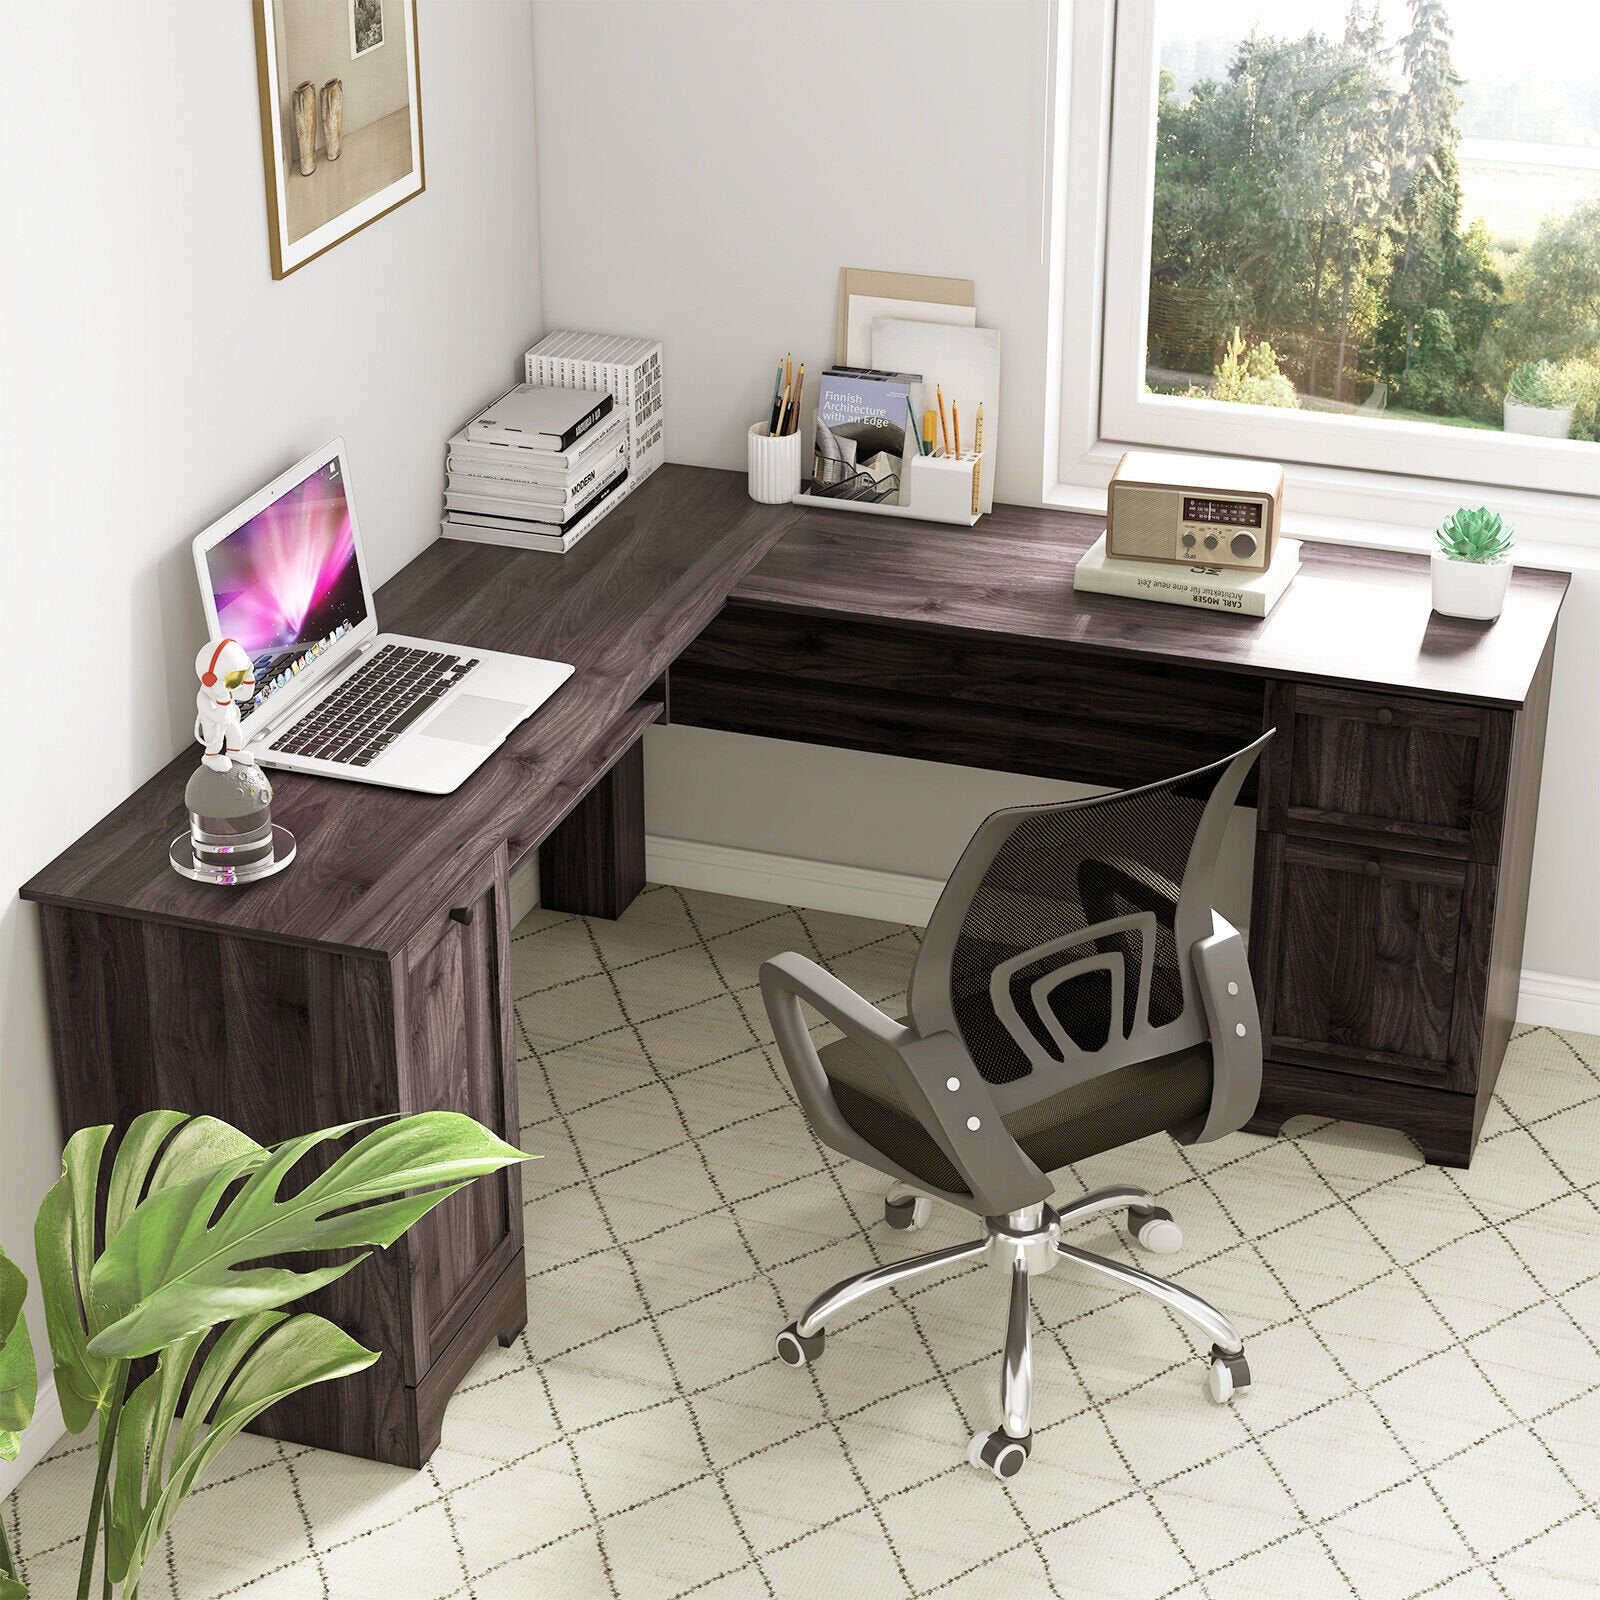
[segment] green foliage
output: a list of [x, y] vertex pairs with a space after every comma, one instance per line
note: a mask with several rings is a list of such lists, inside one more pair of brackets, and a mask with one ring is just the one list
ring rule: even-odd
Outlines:
[[[379, 1358], [323, 1318], [279, 1308], [355, 1268], [365, 1255], [305, 1272], [262, 1262], [288, 1254], [390, 1245], [429, 1210], [475, 1178], [529, 1158], [466, 1116], [439, 1111], [377, 1124], [295, 1194], [279, 1199], [295, 1166], [317, 1146], [367, 1125], [349, 1123], [266, 1148], [216, 1119], [157, 1110], [132, 1122], [103, 1178], [110, 1127], [82, 1129], [67, 1143], [60, 1177], [39, 1209], [35, 1239], [58, 1392], [70, 1431], [98, 1422], [98, 1455], [79, 1578], [79, 1600], [89, 1600], [103, 1519], [105, 1596], [119, 1583], [126, 1600], [135, 1600], [141, 1573], [186, 1498], [219, 1452], [263, 1410], [303, 1388], [361, 1370]], [[0, 1267], [0, 1353], [11, 1348], [5, 1310], [21, 1291]], [[7, 1553], [0, 1543], [0, 1600], [19, 1600]], [[157, 1355], [155, 1371], [128, 1393], [132, 1359]], [[0, 1384], [0, 1429], [8, 1413]]]
[[1507, 392], [1510, 397], [1526, 406], [1544, 409], [1554, 409], [1563, 404], [1558, 369], [1548, 358], [1534, 361], [1525, 361], [1514, 369], [1508, 382]]
[[19, 1452], [21, 1432], [26, 1428], [33, 1414], [37, 1388], [37, 1372], [32, 1342], [22, 1313], [27, 1287], [25, 1276], [0, 1248], [0, 1459], [15, 1460]]
[[1600, 351], [1595, 356], [1572, 358], [1562, 363], [1558, 371], [1557, 383], [1562, 404], [1571, 404], [1575, 410], [1569, 434], [1571, 438], [1600, 442]]
[[1507, 274], [1505, 302], [1487, 354], [1493, 376], [1500, 376], [1519, 363], [1539, 356], [1558, 362], [1573, 357], [1600, 356], [1600, 198], [1595, 198], [1566, 215], [1546, 219], [1529, 245], [1521, 251]]
[[1263, 341], [1248, 349], [1239, 329], [1235, 327], [1233, 336], [1226, 348], [1222, 362], [1213, 370], [1216, 381], [1213, 398], [1223, 401], [1286, 408], [1299, 408], [1299, 398], [1291, 381], [1281, 373], [1276, 356], [1270, 344]]
[[1504, 523], [1500, 515], [1481, 507], [1476, 509], [1460, 508], [1437, 529], [1436, 538], [1440, 551], [1451, 560], [1475, 564], [1499, 563], [1514, 545], [1514, 529]]

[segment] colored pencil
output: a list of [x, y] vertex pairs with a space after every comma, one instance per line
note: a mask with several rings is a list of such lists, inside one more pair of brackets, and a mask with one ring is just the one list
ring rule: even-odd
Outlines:
[[783, 431], [784, 416], [789, 403], [790, 393], [788, 386], [786, 385], [783, 392], [778, 414], [777, 422], [771, 431], [774, 437], [780, 436]]
[[911, 423], [911, 432], [910, 437], [917, 449], [917, 453], [922, 454], [921, 444], [918, 435], [916, 414], [908, 392], [906, 399], [906, 404]]
[[958, 462], [961, 458], [960, 434], [959, 429], [959, 410], [953, 401], [951, 408], [952, 422], [952, 428], [955, 457]]
[[937, 423], [932, 408], [924, 410], [922, 428], [922, 453], [931, 456], [934, 452]]
[[949, 450], [949, 438], [946, 420], [945, 406], [941, 388], [936, 385], [936, 395], [939, 414], [941, 444], [946, 454]]
[[793, 403], [790, 413], [790, 418], [788, 432], [795, 432], [798, 428], [798, 420], [803, 392], [805, 367], [803, 361], [798, 368]]
[[777, 366], [769, 425], [769, 434], [776, 434], [779, 418], [779, 411], [783, 389], [784, 373], [783, 361], [780, 359]]

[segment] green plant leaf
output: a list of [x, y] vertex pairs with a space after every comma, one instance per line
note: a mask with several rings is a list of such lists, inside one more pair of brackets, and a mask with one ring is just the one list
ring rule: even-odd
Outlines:
[[0, 1248], [0, 1459], [15, 1460], [20, 1450], [20, 1435], [32, 1419], [37, 1393], [36, 1362], [31, 1338], [22, 1312], [28, 1285], [23, 1273]]
[[0, 1600], [28, 1600], [28, 1589], [17, 1580], [0, 1572]]
[[[167, 1449], [176, 1403], [200, 1342], [198, 1337], [168, 1348], [157, 1370], [131, 1397], [118, 1430], [119, 1476], [113, 1498], [112, 1577], [131, 1592], [185, 1500], [221, 1450], [269, 1406], [312, 1385], [362, 1371], [380, 1358], [327, 1320], [312, 1314], [265, 1313], [237, 1321], [215, 1342], [197, 1374], [169, 1461]], [[137, 1464], [124, 1468], [123, 1454]], [[210, 1427], [200, 1432], [210, 1410]]]
[[90, 1330], [95, 1318], [89, 1278], [94, 1258], [96, 1197], [102, 1156], [111, 1128], [102, 1126], [80, 1130], [69, 1139], [62, 1156], [62, 1175], [47, 1193], [36, 1217], [35, 1247], [58, 1396], [66, 1425], [71, 1432], [80, 1433], [107, 1404], [116, 1362], [89, 1351]]
[[277, 1197], [288, 1172], [315, 1146], [364, 1124], [350, 1123], [284, 1142], [263, 1159], [247, 1154], [149, 1194], [108, 1244], [92, 1275], [92, 1298], [100, 1319], [87, 1343], [91, 1358], [130, 1358], [154, 1353], [175, 1339], [243, 1315], [276, 1308], [340, 1277], [363, 1258], [305, 1271], [249, 1264], [287, 1253], [390, 1245], [419, 1218], [472, 1179], [529, 1158], [468, 1117], [454, 1112], [427, 1112], [379, 1126], [338, 1157], [329, 1169], [286, 1200]]
[[[35, 1244], [50, 1344], [64, 1420], [70, 1431], [80, 1433], [108, 1403], [116, 1362], [89, 1346], [104, 1324], [92, 1282], [97, 1243], [96, 1208], [105, 1150], [112, 1131], [108, 1125], [75, 1132], [62, 1155], [62, 1176], [47, 1194], [36, 1219]], [[232, 1127], [214, 1118], [158, 1110], [136, 1118], [119, 1144], [107, 1187], [106, 1234], [112, 1238], [132, 1215], [146, 1187], [152, 1192], [183, 1183], [227, 1159], [245, 1167], [265, 1160], [269, 1152]]]

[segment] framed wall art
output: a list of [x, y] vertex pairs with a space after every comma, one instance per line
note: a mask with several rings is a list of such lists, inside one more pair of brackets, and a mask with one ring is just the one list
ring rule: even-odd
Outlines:
[[279, 280], [425, 189], [415, 0], [255, 0], [255, 13], [263, 150], [273, 274]]

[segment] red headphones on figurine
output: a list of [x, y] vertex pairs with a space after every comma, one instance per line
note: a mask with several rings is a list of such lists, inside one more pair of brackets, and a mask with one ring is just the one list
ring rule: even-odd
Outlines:
[[215, 670], [217, 662], [223, 650], [227, 645], [236, 641], [230, 638], [224, 638], [217, 645], [207, 669], [201, 679], [203, 685], [208, 688], [215, 686], [218, 681], [218, 677]]

